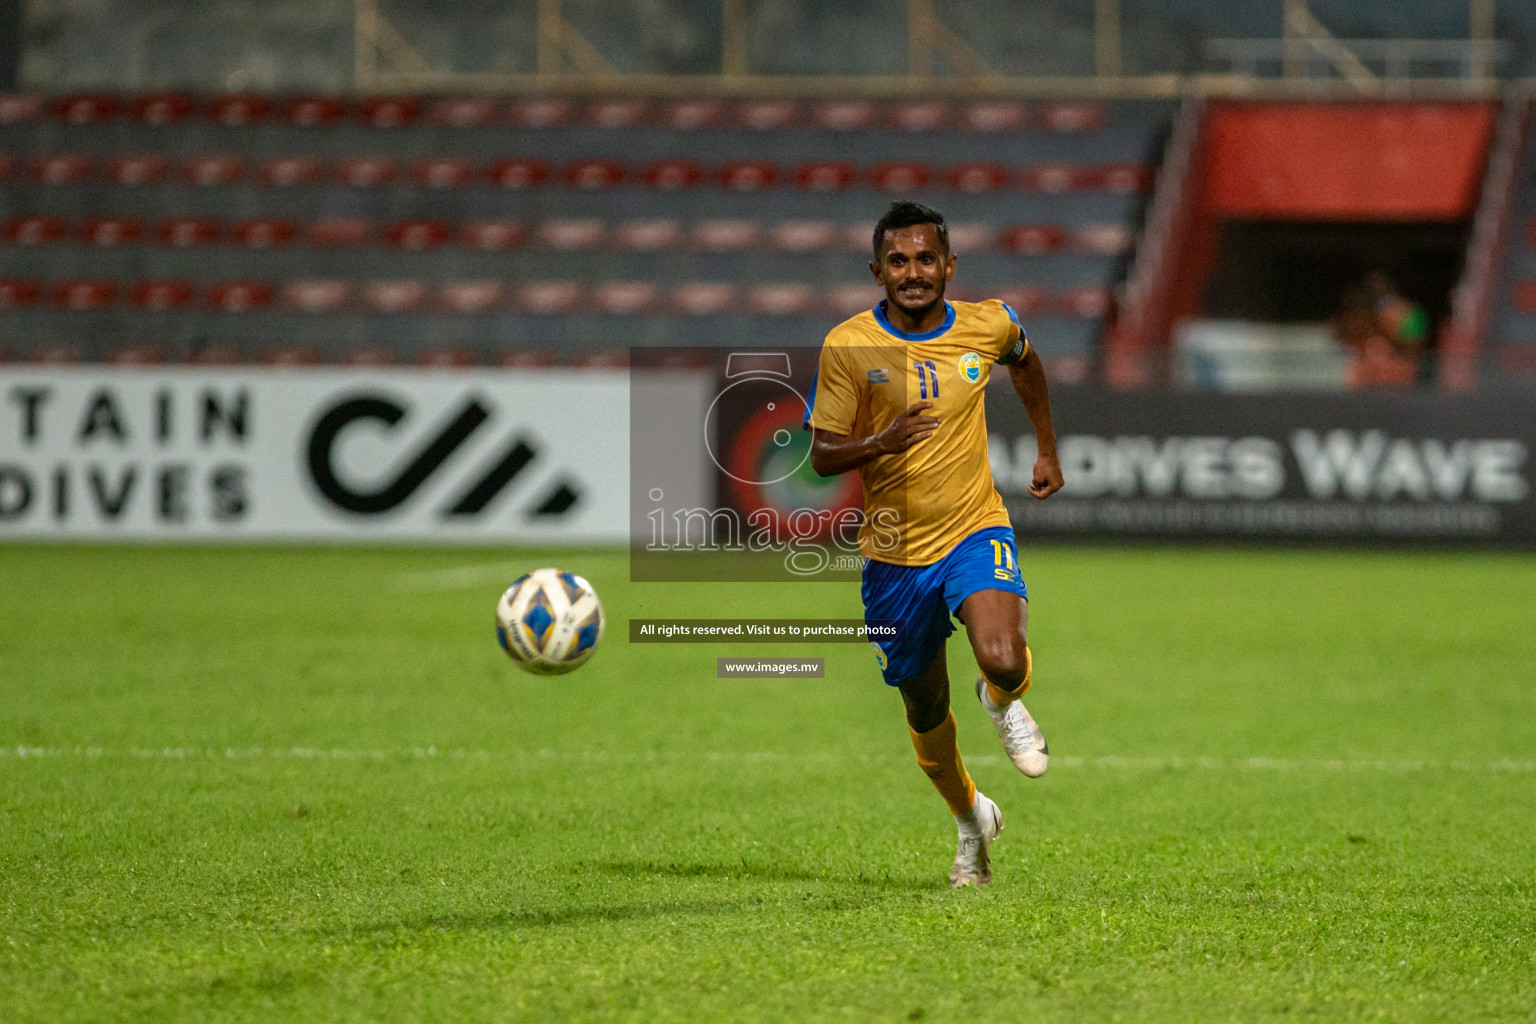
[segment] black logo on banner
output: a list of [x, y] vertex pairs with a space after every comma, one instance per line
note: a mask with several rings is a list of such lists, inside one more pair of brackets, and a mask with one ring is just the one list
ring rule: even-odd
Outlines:
[[[335, 444], [346, 429], [358, 421], [372, 420], [392, 430], [405, 418], [408, 408], [384, 396], [366, 395], [346, 399], [324, 413], [316, 423], [307, 444], [307, 462], [310, 475], [321, 495], [342, 511], [364, 516], [382, 515], [400, 506], [444, 467], [445, 463], [493, 417], [491, 411], [474, 396], [410, 459], [396, 477], [373, 489], [357, 489], [345, 483], [335, 469]], [[444, 518], [478, 517], [492, 501], [539, 457], [535, 442], [522, 435], [515, 437], [499, 458], [488, 468], [470, 480], [440, 512]], [[572, 482], [563, 479], [538, 499], [526, 513], [534, 519], [566, 515], [579, 504], [580, 492]]]

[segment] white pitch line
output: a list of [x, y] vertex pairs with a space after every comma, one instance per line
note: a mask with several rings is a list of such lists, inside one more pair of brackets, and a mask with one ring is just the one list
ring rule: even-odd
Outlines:
[[[236, 760], [276, 759], [338, 761], [433, 760], [527, 760], [604, 764], [682, 763], [687, 762], [756, 764], [780, 762], [787, 764], [906, 763], [910, 754], [849, 754], [830, 751], [791, 755], [775, 751], [673, 751], [619, 752], [590, 750], [514, 749], [495, 751], [430, 746], [377, 749], [325, 747], [110, 747], [94, 746], [54, 747], [12, 745], [0, 747], [0, 760], [16, 761], [41, 759]], [[1058, 769], [1128, 771], [1205, 771], [1255, 773], [1368, 773], [1411, 774], [1441, 771], [1468, 773], [1536, 774], [1536, 759], [1501, 758], [1483, 761], [1434, 761], [1399, 759], [1351, 759], [1229, 758], [1162, 756], [1150, 757], [1054, 755], [1050, 764]], [[995, 765], [1004, 761], [999, 755], [972, 755], [966, 759], [972, 764]]]

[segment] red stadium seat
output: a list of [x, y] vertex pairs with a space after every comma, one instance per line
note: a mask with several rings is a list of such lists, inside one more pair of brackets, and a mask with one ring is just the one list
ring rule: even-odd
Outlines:
[[140, 240], [143, 234], [144, 226], [143, 218], [135, 216], [122, 217], [90, 218], [80, 224], [78, 237], [82, 243], [105, 247], [131, 244]]
[[109, 305], [117, 298], [118, 286], [115, 281], [96, 279], [73, 279], [60, 282], [53, 288], [52, 297], [54, 305], [71, 310], [93, 310], [103, 308]]
[[735, 121], [740, 127], [752, 130], [763, 131], [785, 129], [793, 126], [799, 121], [801, 114], [801, 105], [793, 100], [753, 100], [741, 102], [735, 113]]
[[231, 228], [230, 235], [233, 243], [242, 247], [255, 249], [275, 247], [291, 243], [297, 235], [297, 227], [293, 221], [280, 218], [256, 218], [236, 222]]
[[801, 165], [796, 169], [794, 179], [797, 187], [813, 191], [834, 191], [846, 188], [855, 180], [855, 170], [852, 164], [839, 161], [816, 161]]
[[0, 278], [0, 309], [9, 309], [32, 305], [40, 296], [41, 288], [38, 282], [29, 279], [9, 278]]
[[109, 94], [73, 94], [58, 98], [54, 104], [54, 115], [60, 120], [76, 124], [98, 123], [115, 117], [119, 110], [120, 102], [116, 96]]
[[394, 160], [388, 157], [377, 156], [343, 158], [336, 163], [334, 170], [336, 182], [351, 187], [370, 188], [388, 185], [394, 178], [397, 169]]
[[1092, 286], [1071, 289], [1059, 296], [1060, 307], [1070, 316], [1096, 319], [1108, 315], [1112, 307], [1112, 295], [1109, 288]]
[[1088, 171], [1088, 179], [1093, 187], [1112, 192], [1131, 193], [1146, 191], [1151, 187], [1153, 176], [1152, 169], [1146, 165], [1134, 163], [1121, 163], [1101, 166]]
[[307, 367], [319, 364], [321, 359], [318, 349], [313, 346], [300, 345], [298, 346], [284, 346], [266, 351], [260, 359], [263, 364], [275, 367]]
[[895, 101], [890, 109], [889, 118], [890, 125], [897, 130], [915, 132], [931, 131], [947, 127], [953, 122], [953, 111], [949, 105], [941, 101], [921, 101], [909, 102]]
[[547, 351], [535, 349], [524, 349], [520, 348], [503, 352], [496, 358], [497, 365], [503, 368], [531, 368], [546, 367], [553, 364], [553, 356]]
[[579, 368], [596, 370], [623, 369], [629, 367], [629, 351], [622, 349], [611, 349], [597, 352], [583, 353], [577, 356], [571, 361], [571, 365]]
[[158, 155], [135, 155], [116, 157], [109, 161], [105, 169], [105, 175], [108, 181], [118, 185], [133, 186], [156, 183], [165, 179], [169, 171], [169, 162], [166, 157]]
[[126, 366], [148, 366], [157, 365], [163, 362], [163, 352], [159, 346], [151, 344], [112, 348], [105, 353], [102, 362], [109, 365]]
[[641, 281], [624, 282], [606, 282], [597, 286], [593, 292], [593, 304], [602, 312], [617, 315], [631, 315], [646, 312], [656, 306], [657, 288], [653, 283]]
[[757, 221], [740, 219], [714, 219], [701, 221], [694, 225], [690, 235], [693, 244], [704, 250], [718, 252], [745, 250], [756, 245], [761, 233], [761, 227]]
[[43, 107], [42, 98], [36, 95], [18, 94], [0, 94], [0, 125], [27, 122], [35, 119], [41, 114]]
[[461, 232], [461, 240], [463, 244], [472, 248], [487, 250], [506, 250], [522, 245], [526, 237], [526, 227], [522, 222], [514, 220], [490, 220], [465, 223]]
[[452, 237], [452, 226], [450, 222], [443, 220], [414, 219], [402, 221], [389, 225], [386, 229], [385, 236], [389, 243], [403, 249], [420, 250], [435, 248], [444, 244]]
[[374, 227], [372, 222], [364, 218], [327, 218], [312, 222], [305, 229], [305, 238], [309, 245], [324, 248], [346, 248], [367, 245], [373, 237]]
[[215, 186], [233, 184], [241, 180], [244, 176], [245, 169], [243, 159], [234, 155], [195, 156], [186, 160], [182, 168], [183, 175], [189, 183], [201, 186]]
[[580, 287], [575, 282], [557, 281], [529, 282], [518, 289], [519, 306], [528, 312], [538, 314], [554, 314], [571, 312], [576, 309], [581, 297]]
[[586, 112], [586, 122], [596, 128], [632, 128], [644, 125], [649, 119], [650, 111], [648, 102], [642, 99], [631, 98], [594, 100], [588, 104]]
[[135, 283], [129, 291], [129, 304], [135, 308], [150, 311], [165, 311], [185, 308], [191, 305], [196, 295], [196, 288], [192, 282], [184, 280], [148, 280]]
[[1029, 125], [1028, 109], [1023, 103], [1010, 101], [981, 101], [968, 104], [963, 109], [960, 120], [962, 126], [970, 131], [993, 132], [1020, 131]]
[[643, 175], [646, 185], [655, 188], [674, 190], [692, 187], [698, 183], [703, 172], [697, 161], [682, 159], [669, 159], [652, 162], [645, 169]]
[[1048, 193], [1060, 193], [1079, 188], [1085, 180], [1085, 169], [1076, 165], [1061, 163], [1042, 163], [1025, 168], [1021, 175], [1021, 181], [1024, 187], [1036, 191]]
[[960, 164], [952, 167], [946, 172], [946, 182], [949, 187], [956, 190], [971, 193], [979, 193], [997, 190], [1004, 187], [1009, 179], [1007, 169], [1002, 165], [994, 163], [977, 163], [973, 162]]
[[226, 95], [213, 98], [208, 105], [207, 112], [210, 119], [220, 124], [232, 127], [245, 126], [263, 121], [271, 114], [272, 103], [267, 97], [256, 95]]
[[468, 315], [489, 313], [501, 307], [505, 301], [506, 290], [501, 282], [490, 280], [476, 281], [455, 281], [443, 283], [438, 292], [438, 306], [445, 312]]
[[1092, 363], [1088, 358], [1081, 356], [1059, 356], [1052, 358], [1042, 359], [1042, 365], [1048, 379], [1053, 382], [1068, 383], [1081, 383], [1088, 379], [1092, 371]]
[[1106, 110], [1100, 103], [1062, 103], [1046, 107], [1041, 114], [1041, 121], [1046, 128], [1060, 132], [1078, 132], [1095, 130], [1102, 127], [1106, 120]]
[[1044, 313], [1049, 307], [1049, 297], [1044, 289], [1032, 286], [1016, 286], [1011, 288], [995, 289], [990, 297], [997, 298], [1011, 307], [1020, 315], [1034, 315]]
[[827, 306], [834, 314], [850, 317], [874, 307], [884, 296], [883, 290], [873, 283], [848, 283], [834, 286], [828, 290], [826, 297]]
[[723, 282], [693, 282], [678, 286], [673, 292], [673, 306], [680, 312], [693, 315], [713, 315], [730, 311], [737, 303], [737, 288], [734, 284]]
[[997, 230], [992, 224], [985, 222], [960, 222], [949, 224], [949, 238], [952, 251], [968, 255], [991, 250], [997, 241]]
[[873, 225], [865, 222], [856, 222], [843, 225], [840, 234], [839, 242], [841, 251], [872, 254], [873, 242]]
[[213, 367], [231, 367], [240, 365], [243, 361], [241, 351], [237, 346], [216, 344], [198, 348], [187, 356], [187, 362], [195, 365]]
[[550, 168], [546, 161], [534, 159], [503, 159], [495, 162], [489, 167], [488, 178], [490, 184], [504, 188], [519, 189], [535, 187], [541, 184], [548, 178]]
[[272, 284], [259, 281], [231, 281], [215, 284], [209, 288], [207, 294], [207, 303], [211, 308], [225, 312], [243, 312], [264, 307], [272, 302], [274, 291]]
[[81, 359], [80, 350], [74, 346], [63, 344], [44, 344], [33, 349], [24, 361], [37, 365], [66, 365], [79, 363]]
[[338, 366], [360, 368], [381, 368], [394, 366], [398, 360], [394, 352], [375, 346], [364, 346], [349, 350], [336, 360]]
[[834, 222], [825, 220], [807, 220], [803, 221], [787, 221], [776, 224], [769, 230], [769, 242], [775, 248], [786, 251], [797, 252], [825, 251], [834, 247], [837, 241], [838, 227]]
[[659, 251], [675, 248], [683, 238], [681, 224], [675, 219], [632, 220], [620, 224], [614, 229], [613, 242], [618, 248], [629, 251]]
[[514, 101], [510, 106], [508, 113], [510, 123], [516, 127], [534, 129], [557, 127], [569, 123], [574, 112], [574, 105], [571, 100], [560, 98], [527, 98]]
[[195, 112], [196, 102], [192, 96], [178, 93], [160, 93], [141, 96], [134, 100], [130, 107], [130, 116], [135, 120], [145, 125], [160, 126], [175, 124], [185, 120]]
[[323, 175], [324, 165], [318, 157], [304, 155], [273, 158], [262, 163], [258, 169], [258, 180], [265, 185], [279, 187], [288, 187], [313, 184], [319, 181]]
[[478, 356], [469, 349], [454, 347], [442, 347], [434, 346], [423, 349], [417, 356], [416, 365], [429, 369], [457, 369], [473, 367], [479, 364]]
[[10, 177], [14, 171], [15, 167], [15, 162], [13, 158], [6, 155], [0, 154], [0, 181], [4, 181]]
[[435, 124], [457, 128], [475, 128], [487, 126], [494, 121], [498, 112], [498, 102], [488, 97], [449, 97], [437, 100], [432, 107], [431, 118]]
[[812, 310], [815, 301], [815, 291], [811, 285], [802, 283], [777, 283], [754, 286], [748, 290], [747, 307], [752, 313], [777, 316], [804, 314]]
[[999, 248], [1005, 252], [1029, 255], [1038, 255], [1058, 251], [1065, 245], [1066, 235], [1062, 228], [1052, 225], [1017, 225], [1004, 230], [998, 239]]
[[1524, 280], [1515, 282], [1512, 291], [1512, 303], [1518, 312], [1527, 315], [1536, 315], [1536, 280]]
[[776, 178], [776, 166], [769, 161], [738, 161], [725, 164], [718, 169], [717, 176], [718, 183], [722, 187], [739, 191], [754, 191], [766, 188], [772, 185]]
[[1129, 251], [1133, 244], [1132, 230], [1128, 225], [1120, 223], [1102, 223], [1082, 225], [1073, 230], [1071, 236], [1071, 246], [1081, 251], [1104, 255], [1118, 255]]
[[13, 218], [0, 222], [0, 240], [22, 245], [34, 245], [51, 243], [63, 239], [67, 232], [68, 226], [64, 219], [53, 215], [32, 215]]
[[587, 190], [594, 190], [612, 188], [622, 183], [626, 173], [625, 164], [616, 160], [582, 160], [566, 165], [563, 173], [565, 182], [570, 187]]
[[163, 220], [156, 225], [155, 234], [157, 240], [163, 245], [178, 247], [190, 247], [209, 244], [218, 239], [220, 232], [219, 222], [211, 218], [203, 217], [176, 217]]
[[346, 110], [344, 102], [336, 97], [315, 95], [294, 97], [285, 103], [282, 110], [282, 116], [290, 124], [302, 127], [325, 127], [337, 124], [342, 120]]
[[94, 163], [89, 156], [75, 154], [37, 157], [31, 164], [31, 178], [40, 184], [53, 185], [75, 184], [84, 181], [91, 172]]
[[595, 248], [602, 243], [606, 235], [606, 223], [599, 218], [559, 218], [544, 221], [538, 226], [537, 235], [539, 242], [552, 248], [569, 251]]
[[430, 158], [419, 161], [412, 166], [411, 177], [413, 184], [427, 188], [448, 188], [465, 187], [472, 183], [475, 173], [475, 166], [472, 161], [462, 158]]
[[719, 125], [724, 117], [724, 105], [718, 100], [701, 99], [703, 100], [685, 100], [669, 102], [663, 108], [660, 119], [664, 127], [673, 130], [695, 130]]
[[872, 100], [848, 100], [817, 103], [812, 109], [812, 120], [815, 125], [824, 129], [838, 131], [860, 130], [869, 128], [875, 120], [876, 106]]
[[416, 98], [405, 96], [382, 96], [365, 99], [358, 104], [358, 120], [373, 128], [394, 128], [409, 125], [418, 120], [420, 115], [420, 103]]
[[877, 187], [890, 191], [908, 191], [922, 188], [926, 186], [931, 176], [931, 170], [927, 165], [913, 162], [888, 162], [877, 165], [869, 171], [869, 181]]
[[281, 304], [286, 308], [300, 312], [319, 313], [334, 312], [343, 309], [349, 302], [351, 287], [348, 282], [340, 280], [296, 280], [285, 283], [281, 295]]
[[421, 309], [427, 299], [427, 287], [423, 282], [411, 280], [370, 281], [361, 287], [361, 304], [368, 312], [395, 314], [415, 312]]

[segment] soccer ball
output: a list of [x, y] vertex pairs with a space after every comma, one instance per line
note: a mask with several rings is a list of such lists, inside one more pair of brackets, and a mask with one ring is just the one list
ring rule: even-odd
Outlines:
[[596, 593], [588, 581], [572, 573], [545, 567], [521, 576], [501, 595], [496, 608], [497, 637], [502, 647], [521, 668], [538, 675], [557, 675], [571, 671], [586, 662], [594, 652], [603, 633], [604, 613]]

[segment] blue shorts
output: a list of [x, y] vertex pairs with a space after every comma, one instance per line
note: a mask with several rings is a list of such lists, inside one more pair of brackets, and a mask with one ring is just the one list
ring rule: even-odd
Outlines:
[[865, 559], [862, 587], [866, 623], [896, 620], [905, 623], [896, 639], [874, 643], [886, 684], [894, 686], [920, 675], [940, 652], [955, 628], [951, 617], [971, 594], [984, 590], [1004, 590], [1027, 600], [1027, 590], [1018, 565], [1013, 528], [1001, 526], [983, 529], [967, 536], [941, 560], [929, 566], [907, 567]]

